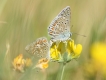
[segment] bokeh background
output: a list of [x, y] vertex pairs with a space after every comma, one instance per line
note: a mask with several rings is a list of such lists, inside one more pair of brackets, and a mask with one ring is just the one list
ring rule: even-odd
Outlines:
[[[44, 72], [36, 72], [36, 69], [30, 69], [23, 73], [15, 71], [13, 69], [12, 63], [13, 59], [21, 53], [22, 53], [26, 59], [26, 57], [31, 58], [32, 56], [25, 51], [25, 46], [40, 37], [44, 36], [48, 38], [49, 41], [50, 37], [48, 36], [47, 27], [48, 27], [50, 23], [61, 10], [67, 6], [71, 7], [71, 27], [73, 24], [73, 28], [71, 28], [71, 31], [80, 34], [86, 35], [86, 37], [79, 36], [79, 35], [72, 34], [72, 39], [74, 39], [75, 43], [78, 44], [78, 43], [82, 44], [83, 48], [81, 55], [78, 60], [73, 60], [69, 63], [66, 66], [64, 74], [63, 80], [106, 80], [106, 0], [0, 0], [0, 80], [60, 80], [58, 79], [60, 68], [60, 64], [56, 62], [50, 62], [49, 65], [48, 69]], [[35, 58], [33, 62], [36, 63], [37, 59]]]

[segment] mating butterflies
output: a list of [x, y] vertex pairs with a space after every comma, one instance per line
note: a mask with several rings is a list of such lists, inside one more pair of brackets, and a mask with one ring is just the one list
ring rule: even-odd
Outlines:
[[62, 10], [54, 19], [51, 23], [49, 27], [48, 28], [48, 33], [51, 37], [51, 38], [54, 42], [57, 41], [64, 41], [70, 38], [72, 34], [70, 31], [70, 19], [71, 11], [69, 6], [68, 6]]
[[[68, 6], [62, 10], [55, 18], [51, 23], [49, 27], [48, 28], [48, 33], [51, 37], [51, 38], [54, 42], [57, 41], [64, 41], [70, 38], [72, 34], [70, 31], [70, 19], [71, 11], [69, 6]], [[29, 53], [36, 54], [41, 57], [45, 57], [49, 51], [50, 44], [49, 44], [47, 39], [44, 37], [40, 37], [42, 38], [38, 38], [37, 40], [30, 44], [26, 46], [25, 50], [29, 52]]]

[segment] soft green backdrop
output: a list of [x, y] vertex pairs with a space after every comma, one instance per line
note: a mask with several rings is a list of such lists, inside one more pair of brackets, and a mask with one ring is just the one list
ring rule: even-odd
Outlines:
[[[21, 53], [23, 54], [25, 58], [27, 57], [31, 58], [32, 56], [28, 54], [25, 50], [25, 46], [40, 37], [44, 36], [48, 38], [49, 41], [50, 37], [48, 35], [47, 28], [56, 15], [64, 8], [67, 6], [71, 7], [71, 27], [73, 24], [73, 28], [71, 28], [71, 31], [77, 33], [82, 34], [87, 36], [88, 37], [84, 37], [72, 34], [72, 39], [74, 39], [76, 44], [80, 43], [83, 47], [83, 50], [80, 57], [77, 61], [75, 60], [71, 61], [66, 67], [63, 80], [87, 80], [87, 79], [84, 75], [84, 73], [82, 67], [88, 60], [89, 58], [89, 47], [93, 40], [96, 33], [93, 37], [94, 31], [99, 33], [98, 38], [99, 37], [104, 34], [106, 34], [106, 0], [0, 0], [0, 80], [57, 80], [58, 78], [60, 68], [58, 63], [52, 62], [50, 63], [49, 67], [45, 73], [39, 72], [38, 73], [34, 70], [30, 69], [24, 73], [16, 72], [13, 70], [12, 63], [13, 59]], [[10, 46], [9, 50], [8, 46]], [[35, 58], [35, 62], [36, 64], [36, 60]]]

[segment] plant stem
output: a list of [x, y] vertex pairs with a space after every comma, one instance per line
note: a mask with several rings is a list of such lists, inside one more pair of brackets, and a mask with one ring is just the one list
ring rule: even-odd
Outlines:
[[63, 78], [64, 71], [65, 67], [65, 64], [63, 64], [62, 70], [61, 79], [60, 80], [64, 79]]

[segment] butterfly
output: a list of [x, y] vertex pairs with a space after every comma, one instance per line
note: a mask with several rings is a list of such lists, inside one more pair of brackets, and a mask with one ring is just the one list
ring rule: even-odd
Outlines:
[[39, 38], [25, 47], [25, 50], [29, 52], [29, 53], [36, 54], [37, 54], [38, 57], [47, 57], [47, 55], [49, 52], [49, 45], [48, 41], [46, 37], [41, 37]]
[[51, 39], [51, 40], [55, 42], [56, 41], [64, 41], [70, 38], [72, 34], [70, 31], [70, 17], [71, 13], [70, 6], [68, 6], [62, 10], [54, 19], [50, 24], [48, 28], [48, 34], [50, 35]]

